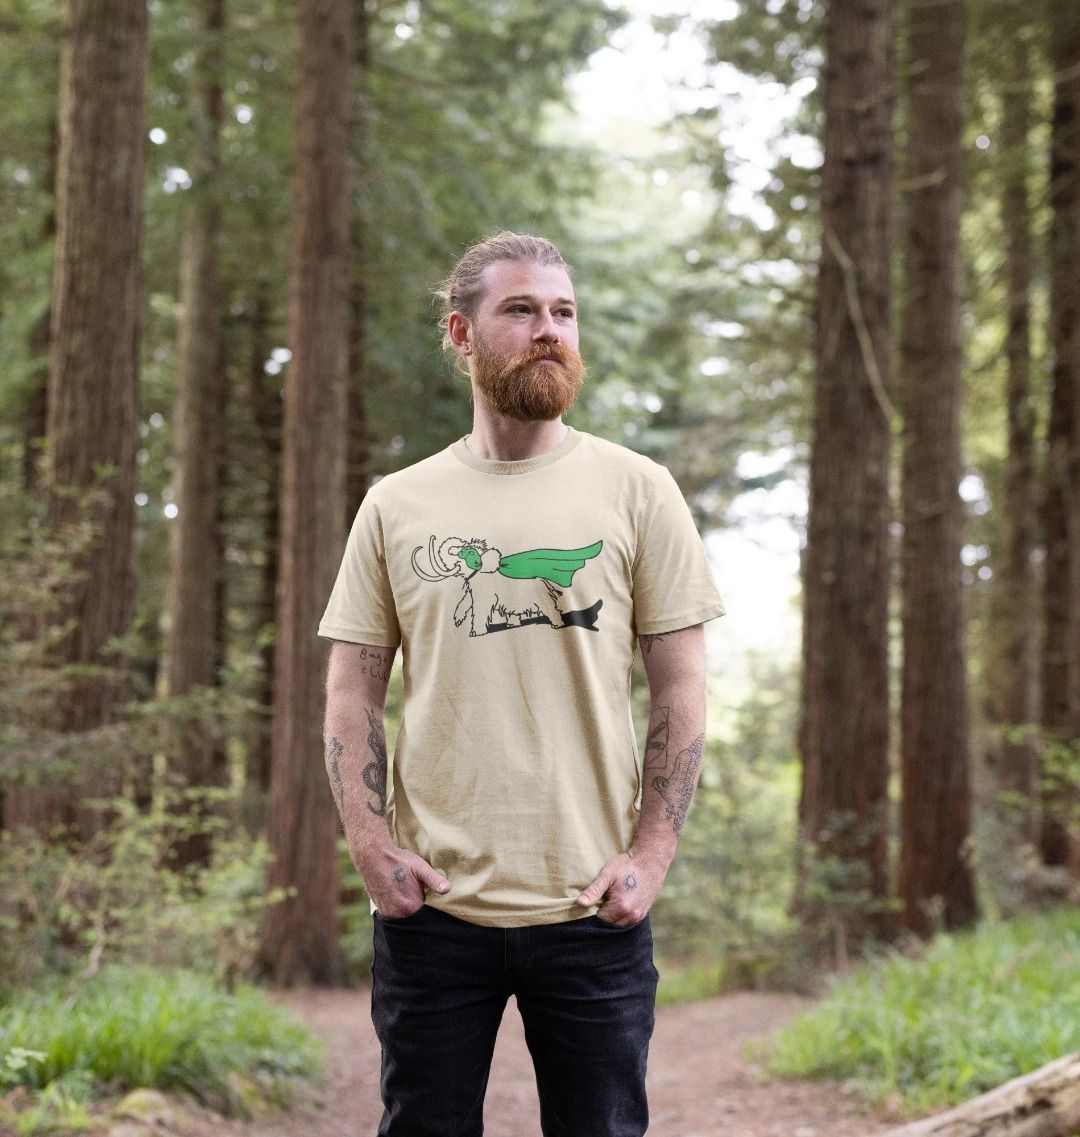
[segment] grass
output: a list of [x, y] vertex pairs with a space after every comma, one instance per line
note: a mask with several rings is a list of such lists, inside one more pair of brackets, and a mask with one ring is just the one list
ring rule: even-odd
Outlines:
[[846, 1080], [872, 1102], [898, 1095], [908, 1110], [919, 1112], [957, 1104], [1080, 1047], [1080, 910], [1061, 909], [1050, 914], [985, 925], [970, 934], [939, 935], [918, 960], [892, 955], [837, 983], [822, 1003], [757, 1051], [771, 1073], [783, 1077], [826, 1077]]
[[43, 1093], [56, 1086], [83, 1084], [118, 1092], [142, 1087], [182, 1092], [224, 1113], [245, 1112], [253, 1085], [270, 1099], [286, 1098], [288, 1085], [317, 1073], [320, 1057], [313, 1037], [253, 988], [243, 987], [230, 994], [196, 972], [109, 967], [70, 994], [57, 990], [20, 996], [0, 1009], [0, 1088], [21, 1085]]

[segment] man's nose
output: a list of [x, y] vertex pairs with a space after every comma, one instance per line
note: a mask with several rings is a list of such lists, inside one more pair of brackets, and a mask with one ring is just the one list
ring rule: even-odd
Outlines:
[[559, 343], [559, 332], [551, 313], [545, 310], [540, 315], [534, 330], [533, 340], [536, 342]]

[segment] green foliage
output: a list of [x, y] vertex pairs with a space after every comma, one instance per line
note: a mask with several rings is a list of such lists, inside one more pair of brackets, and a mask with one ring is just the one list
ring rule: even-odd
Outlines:
[[0, 1008], [0, 1054], [30, 1054], [27, 1061], [6, 1067], [6, 1082], [44, 1091], [53, 1086], [72, 1088], [75, 1084], [113, 1091], [145, 1087], [186, 1093], [224, 1113], [246, 1112], [236, 1076], [255, 1082], [269, 1098], [286, 1099], [289, 1084], [317, 1073], [321, 1055], [312, 1037], [256, 989], [244, 986], [228, 994], [206, 976], [186, 971], [160, 971], [147, 968], [111, 967], [71, 991], [54, 984], [42, 992], [24, 995]]
[[790, 821], [796, 807], [798, 772], [791, 750], [792, 675], [762, 667], [752, 694], [731, 715], [728, 733], [709, 744], [700, 784], [663, 891], [652, 912], [658, 955], [667, 963], [680, 967], [705, 963], [710, 968], [721, 967], [726, 986], [761, 986], [785, 981], [784, 970], [790, 966], [792, 928], [787, 909], [794, 887], [794, 827]]
[[878, 1101], [897, 1093], [913, 1112], [949, 1105], [979, 1094], [1080, 1047], [1080, 911], [1061, 909], [1047, 915], [985, 925], [973, 933], [939, 935], [920, 958], [907, 958], [897, 952], [837, 983], [823, 1003], [775, 1038], [761, 1054], [773, 1074], [784, 1077], [823, 1077], [849, 1080], [863, 1095]]
[[[264, 891], [269, 853], [264, 839], [255, 839], [220, 815], [194, 820], [191, 812], [177, 808], [182, 796], [164, 792], [144, 811], [123, 797], [108, 803], [109, 823], [88, 842], [57, 841], [28, 831], [0, 834], [0, 970], [4, 986], [12, 989], [41, 983], [50, 972], [69, 973], [81, 967], [92, 973], [103, 963], [118, 961], [196, 969], [228, 982], [252, 972], [263, 910], [282, 896]], [[179, 840], [206, 827], [214, 833], [210, 862], [177, 871], [171, 859]], [[217, 795], [219, 807], [229, 798], [221, 791]]]

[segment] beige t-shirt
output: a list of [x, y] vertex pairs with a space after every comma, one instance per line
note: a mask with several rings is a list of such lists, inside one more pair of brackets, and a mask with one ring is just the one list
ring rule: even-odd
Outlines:
[[365, 495], [318, 634], [337, 640], [403, 648], [404, 712], [395, 750], [387, 818], [397, 843], [426, 859], [453, 883], [448, 896], [429, 895], [428, 903], [468, 922], [503, 927], [562, 922], [587, 914], [573, 902], [611, 857], [627, 849], [634, 840], [640, 797], [640, 766], [630, 712], [630, 674], [637, 636], [681, 629], [715, 618], [725, 611], [700, 539], [679, 488], [665, 468], [616, 444], [572, 429], [553, 451], [522, 461], [483, 460], [472, 453], [463, 439], [430, 458], [381, 480]]

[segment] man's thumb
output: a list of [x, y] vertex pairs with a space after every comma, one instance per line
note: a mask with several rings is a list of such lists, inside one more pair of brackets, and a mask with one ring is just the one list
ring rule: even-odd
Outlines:
[[577, 904], [583, 907], [589, 907], [598, 902], [607, 889], [609, 882], [607, 869], [605, 870], [577, 897]]
[[444, 894], [450, 891], [451, 886], [448, 880], [424, 861], [418, 868], [418, 875], [423, 884], [438, 893]]

